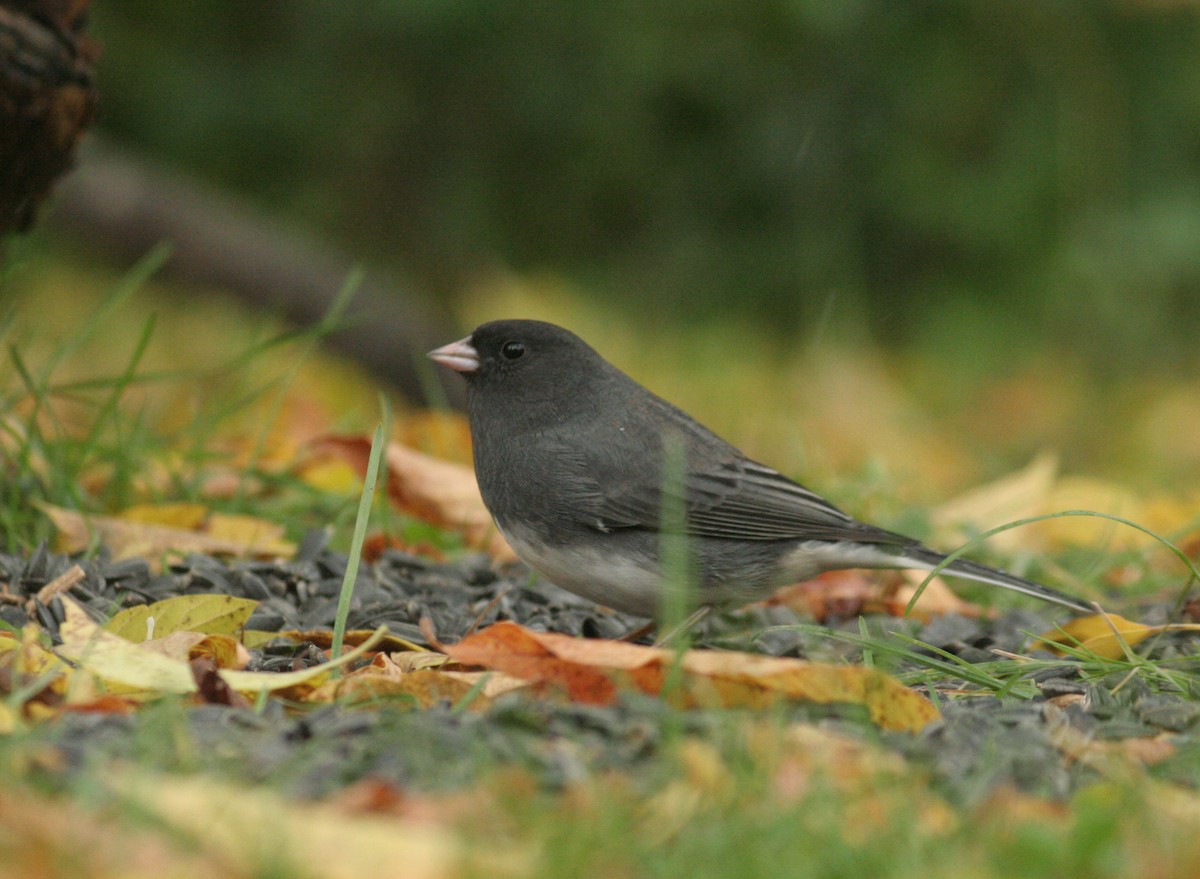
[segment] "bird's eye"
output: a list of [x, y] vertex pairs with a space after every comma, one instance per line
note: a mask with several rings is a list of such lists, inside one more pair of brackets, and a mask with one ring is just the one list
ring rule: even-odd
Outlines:
[[525, 355], [527, 349], [523, 343], [516, 341], [507, 341], [501, 347], [500, 352], [505, 359], [511, 360], [515, 360], [519, 359]]

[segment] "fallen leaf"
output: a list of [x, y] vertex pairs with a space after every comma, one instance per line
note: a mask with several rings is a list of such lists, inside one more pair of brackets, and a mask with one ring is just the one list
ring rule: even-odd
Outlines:
[[136, 691], [150, 691], [160, 693], [189, 693], [195, 691], [195, 684], [187, 664], [151, 650], [101, 629], [71, 598], [62, 598], [65, 617], [59, 628], [63, 642], [55, 651], [59, 656], [72, 661], [107, 682], [118, 684]]
[[[333, 633], [330, 629], [314, 629], [312, 630], [287, 630], [275, 632], [246, 631], [243, 643], [250, 647], [255, 647], [277, 638], [290, 640], [298, 644], [309, 643], [325, 650], [332, 649]], [[375, 639], [373, 642], [379, 651], [392, 653], [406, 651], [411, 651], [423, 654], [427, 652], [425, 647], [389, 633], [380, 638], [377, 630], [349, 630], [344, 633], [343, 645], [347, 647], [357, 646], [370, 639]]]
[[[1059, 476], [1057, 456], [1042, 452], [1027, 467], [967, 492], [933, 510], [930, 517], [937, 530], [935, 541], [948, 547], [965, 542], [979, 532], [1017, 520], [1069, 510], [1089, 510], [1129, 519], [1159, 534], [1171, 534], [1178, 546], [1197, 534], [1197, 498], [1157, 494], [1146, 496], [1114, 481], [1078, 475]], [[1046, 519], [995, 534], [987, 543], [1008, 552], [1027, 551], [1043, 552], [1071, 545], [1095, 545], [1100, 542], [1109, 552], [1158, 546], [1154, 538], [1138, 530], [1103, 518], [1084, 516], [1066, 516]]]
[[97, 539], [111, 549], [114, 559], [145, 557], [152, 559], [167, 553], [195, 552], [231, 556], [272, 557], [289, 557], [295, 554], [295, 544], [282, 538], [282, 527], [264, 521], [251, 528], [240, 516], [232, 527], [225, 521], [230, 517], [210, 516], [206, 522], [216, 522], [222, 535], [113, 516], [89, 515], [39, 502], [38, 506], [51, 520], [58, 531], [58, 545], [63, 552], [83, 551]]
[[[318, 864], [320, 875], [338, 879], [355, 879], [380, 874], [381, 865], [401, 865], [405, 879], [443, 879], [454, 874], [464, 854], [450, 831], [429, 823], [361, 813], [347, 814], [332, 806], [299, 802], [263, 788], [240, 787], [200, 776], [163, 778], [137, 772], [112, 772], [105, 783], [119, 800], [138, 805], [138, 811], [155, 817], [155, 823], [168, 826], [204, 851], [210, 860], [221, 863], [226, 875], [249, 875], [269, 872], [290, 875], [310, 871]], [[506, 860], [512, 853], [494, 852], [495, 864], [490, 864], [489, 875], [525, 875]]]
[[177, 631], [163, 638], [143, 642], [140, 646], [181, 662], [189, 662], [202, 658], [211, 659], [218, 667], [226, 669], [242, 669], [249, 663], [250, 654], [242, 644], [231, 636], [206, 634], [199, 632]]
[[[887, 613], [893, 616], [905, 616], [909, 601], [927, 574], [917, 571], [894, 571], [883, 577], [874, 572], [869, 574], [857, 569], [826, 572], [811, 580], [783, 587], [769, 601], [783, 604], [822, 623], [830, 619], [848, 619], [867, 613]], [[958, 597], [941, 577], [935, 577], [927, 585], [911, 614], [916, 619], [927, 620], [935, 616], [953, 613], [977, 618], [983, 613], [981, 608]]]
[[[59, 656], [72, 661], [102, 680], [141, 692], [182, 694], [195, 692], [197, 688], [189, 663], [166, 656], [104, 630], [92, 621], [85, 611], [69, 597], [63, 597], [65, 618], [59, 629], [63, 642], [55, 651]], [[345, 653], [337, 660], [298, 671], [281, 673], [220, 670], [219, 674], [229, 686], [241, 693], [254, 694], [264, 691], [289, 690], [303, 685], [311, 688], [321, 684], [330, 671], [354, 661], [375, 645], [369, 640], [358, 647]], [[381, 638], [386, 630], [380, 628], [377, 636]]]
[[[929, 581], [913, 609], [911, 616], [923, 622], [937, 616], [956, 614], [967, 617], [976, 618], [984, 615], [982, 608], [959, 597], [940, 575]], [[897, 572], [903, 584], [890, 595], [886, 604], [888, 612], [895, 616], [903, 616], [914, 593], [927, 576], [926, 572], [906, 570]], [[989, 616], [996, 616], [996, 611], [989, 611]]]
[[252, 707], [249, 700], [230, 686], [221, 676], [218, 664], [211, 656], [201, 656], [188, 661], [196, 686], [198, 699], [205, 704], [212, 704], [244, 709]]
[[258, 604], [255, 600], [218, 594], [176, 596], [146, 605], [139, 605], [121, 610], [102, 627], [107, 631], [137, 644], [151, 638], [159, 638], [179, 632], [191, 632], [219, 635], [238, 635]]
[[1085, 650], [1104, 658], [1117, 659], [1125, 655], [1123, 644], [1131, 647], [1152, 636], [1169, 631], [1200, 631], [1200, 624], [1168, 624], [1149, 626], [1132, 621], [1116, 614], [1106, 613], [1075, 618], [1051, 631], [1040, 634], [1040, 641], [1033, 645], [1035, 649], [1043, 649], [1063, 656], [1071, 651], [1063, 648], [1076, 648]]
[[205, 858], [194, 841], [153, 822], [130, 820], [130, 811], [109, 806], [99, 807], [78, 797], [67, 797], [44, 790], [46, 786], [22, 781], [17, 773], [11, 773], [0, 792], [0, 826], [4, 827], [2, 871], [6, 877], [29, 879], [75, 876], [91, 879], [154, 879], [161, 876], [194, 879], [228, 879], [232, 875], [252, 875], [250, 866], [242, 873], [232, 873], [229, 865], [213, 857]]
[[865, 705], [873, 721], [886, 728], [918, 731], [939, 716], [931, 702], [877, 669], [826, 664], [743, 653], [689, 650], [680, 657], [673, 651], [618, 642], [534, 632], [510, 622], [500, 622], [445, 648], [448, 654], [464, 664], [490, 667], [533, 682], [562, 686], [572, 699], [591, 704], [611, 704], [616, 697], [617, 681], [627, 681], [646, 693], [659, 694], [677, 657], [682, 674], [678, 696], [684, 705], [765, 706], [784, 698], [822, 703], [849, 703]]
[[208, 514], [208, 509], [205, 505], [197, 503], [177, 502], [179, 503], [149, 504], [137, 504], [123, 510], [114, 517], [127, 521], [166, 526], [187, 530], [198, 530], [203, 524]]
[[503, 693], [528, 686], [527, 681], [497, 672], [469, 672], [440, 670], [451, 659], [444, 654], [429, 652], [416, 654], [406, 652], [393, 655], [378, 653], [372, 663], [348, 674], [340, 680], [327, 682], [309, 695], [312, 702], [335, 701], [345, 704], [355, 704], [393, 698], [410, 699], [424, 709], [441, 702], [455, 704], [477, 688], [479, 697], [468, 706], [474, 710], [482, 710], [490, 704], [490, 700]]
[[[964, 543], [977, 533], [1009, 522], [1046, 512], [1047, 502], [1058, 475], [1058, 457], [1051, 452], [1042, 452], [1022, 469], [970, 490], [951, 500], [944, 502], [930, 512], [930, 520], [937, 530], [937, 541], [948, 546]], [[1012, 529], [989, 538], [989, 544], [1011, 552], [1029, 547], [1030, 539], [1023, 529]]]
[[[429, 456], [396, 442], [388, 444], [385, 457], [388, 476], [388, 496], [395, 506], [436, 526], [454, 530], [462, 534], [469, 545], [486, 551], [497, 561], [514, 561], [516, 556], [497, 530], [480, 494], [473, 470], [469, 467]], [[315, 442], [313, 448], [315, 454], [337, 455], [351, 462], [360, 474], [365, 474], [371, 444], [365, 437], [327, 436]]]
[[58, 706], [68, 694], [68, 676], [71, 669], [56, 656], [42, 647], [39, 642], [39, 634], [35, 626], [27, 626], [20, 631], [20, 638], [6, 632], [0, 632], [0, 693], [10, 694], [36, 682], [40, 685], [37, 691], [28, 693], [19, 704], [10, 699], [0, 700], [0, 733], [12, 733], [19, 723], [22, 713], [29, 714], [34, 702]]
[[[1083, 476], [1068, 476], [1059, 480], [1046, 498], [1044, 509], [1038, 512], [1048, 513], [1066, 510], [1089, 510], [1119, 516], [1139, 523], [1145, 518], [1145, 506], [1141, 497], [1129, 488], [1114, 482]], [[1069, 516], [1042, 521], [1032, 526], [1044, 546], [1051, 549], [1071, 545], [1095, 545], [1101, 542], [1106, 550], [1113, 553], [1146, 546], [1154, 542], [1152, 538], [1137, 530], [1103, 518], [1080, 516]]]
[[868, 607], [881, 605], [882, 599], [882, 587], [879, 581], [868, 576], [861, 570], [849, 569], [825, 572], [812, 579], [782, 587], [768, 601], [789, 607], [804, 616], [809, 616], [819, 623], [838, 618], [853, 618], [865, 613]]

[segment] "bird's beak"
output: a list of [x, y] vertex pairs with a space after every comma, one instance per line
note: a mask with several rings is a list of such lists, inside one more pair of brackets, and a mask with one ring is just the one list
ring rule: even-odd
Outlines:
[[429, 352], [427, 356], [441, 365], [462, 373], [469, 374], [476, 372], [481, 364], [478, 352], [470, 343], [472, 337], [467, 337], [446, 345]]

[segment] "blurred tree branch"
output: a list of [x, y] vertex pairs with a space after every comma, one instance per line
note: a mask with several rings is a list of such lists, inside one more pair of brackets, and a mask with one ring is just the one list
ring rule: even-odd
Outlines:
[[[99, 246], [125, 260], [135, 259], [163, 240], [171, 242], [175, 249], [165, 271], [177, 278], [221, 288], [255, 307], [276, 310], [298, 325], [312, 325], [323, 317], [354, 265], [353, 259], [319, 242], [305, 238], [222, 191], [134, 156], [93, 136], [81, 151], [79, 170], [62, 185], [51, 220], [92, 245]], [[345, 327], [329, 337], [328, 343], [414, 399], [438, 403], [428, 398], [439, 393], [454, 406], [462, 407], [462, 384], [428, 368], [423, 353], [455, 336], [452, 322], [384, 280], [368, 277], [354, 295]]]

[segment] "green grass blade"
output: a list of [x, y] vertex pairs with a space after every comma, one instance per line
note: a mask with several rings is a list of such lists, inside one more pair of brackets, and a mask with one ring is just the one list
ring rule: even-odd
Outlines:
[[341, 656], [348, 614], [361, 558], [362, 547], [364, 542], [383, 455], [389, 438], [392, 413], [386, 398], [381, 395], [381, 407], [383, 411], [383, 419], [376, 429], [373, 439], [350, 547], [347, 567], [339, 596], [330, 657], [335, 660]]

